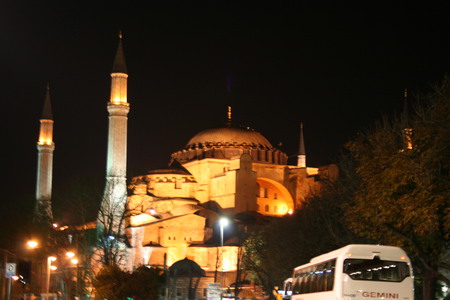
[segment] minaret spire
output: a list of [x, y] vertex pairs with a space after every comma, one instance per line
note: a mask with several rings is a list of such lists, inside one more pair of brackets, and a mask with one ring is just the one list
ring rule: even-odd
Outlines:
[[123, 48], [122, 39], [123, 39], [123, 35], [121, 31], [119, 31], [119, 36], [118, 34], [119, 40], [118, 47], [117, 49], [115, 58], [113, 64], [112, 72], [115, 73], [122, 73], [127, 74], [127, 70]]
[[36, 189], [36, 202], [34, 220], [36, 222], [49, 223], [53, 220], [52, 213], [51, 200], [52, 180], [53, 158], [53, 153], [55, 146], [53, 140], [53, 127], [54, 123], [51, 105], [49, 84], [47, 84], [44, 106], [41, 119], [40, 120], [40, 129], [39, 138], [37, 143], [38, 155], [37, 180]]
[[306, 167], [306, 154], [304, 141], [303, 130], [303, 124], [301, 121], [300, 126], [300, 131], [299, 148], [297, 164], [298, 167], [302, 167], [302, 168]]
[[126, 179], [127, 143], [127, 125], [128, 115], [130, 108], [127, 99], [127, 81], [128, 77], [122, 43], [123, 36], [120, 31], [118, 46], [111, 74], [111, 87], [110, 100], [107, 105], [107, 109], [109, 113], [108, 144], [107, 155], [106, 178], [106, 182], [104, 194], [99, 214], [99, 221], [98, 226], [100, 233], [107, 233], [108, 237], [122, 234], [123, 215], [127, 198]]

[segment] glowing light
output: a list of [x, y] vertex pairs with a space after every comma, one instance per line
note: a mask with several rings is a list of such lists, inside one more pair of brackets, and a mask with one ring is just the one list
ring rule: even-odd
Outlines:
[[347, 253], [347, 255], [346, 253], [347, 257], [351, 257], [352, 255], [352, 253]]
[[119, 98], [114, 98], [112, 102], [112, 103], [116, 104], [120, 104], [121, 103], [125, 101], [123, 101]]
[[70, 258], [73, 258], [75, 255], [75, 253], [70, 251], [66, 253], [66, 256]]
[[71, 258], [71, 263], [75, 265], [76, 264], [78, 264], [78, 259], [77, 258], [73, 258], [72, 260]]
[[15, 275], [11, 277], [14, 281], [17, 281], [19, 278], [19, 276]]
[[53, 261], [52, 262], [57, 260], [57, 258], [53, 256], [49, 256], [48, 259], [49, 261]]
[[290, 215], [292, 215], [293, 214], [293, 210], [289, 210], [288, 213]]
[[53, 228], [58, 228], [58, 224], [56, 223], [54, 223], [52, 224]]
[[27, 242], [27, 245], [31, 248], [36, 248], [39, 244], [37, 241], [31, 240]]
[[401, 260], [405, 260], [406, 258], [406, 256], [401, 256], [400, 258]]
[[51, 271], [53, 271], [57, 270], [57, 267], [53, 265], [51, 265], [50, 268]]
[[226, 218], [221, 218], [219, 221], [219, 223], [222, 228], [227, 226], [229, 224], [229, 220]]

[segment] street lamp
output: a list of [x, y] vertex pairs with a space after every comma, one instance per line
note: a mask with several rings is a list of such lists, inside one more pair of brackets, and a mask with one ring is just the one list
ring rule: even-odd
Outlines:
[[32, 249], [36, 248], [39, 244], [38, 242], [34, 240], [31, 240], [27, 242], [27, 245]]
[[221, 250], [221, 257], [222, 275], [221, 286], [225, 285], [224, 284], [224, 276], [223, 259], [224, 259], [223, 254], [223, 228], [229, 225], [229, 219], [222, 217], [219, 221], [220, 228], [220, 232]]
[[50, 276], [52, 268], [52, 262], [55, 261], [56, 261], [56, 257], [52, 256], [49, 256], [47, 259], [47, 272], [45, 289], [45, 293], [49, 293], [50, 287]]
[[68, 252], [66, 252], [66, 256], [70, 259], [71, 264], [76, 267], [75, 272], [76, 272], [75, 277], [76, 278], [75, 285], [75, 294], [78, 295], [78, 285], [79, 267], [79, 261], [74, 252], [70, 251]]

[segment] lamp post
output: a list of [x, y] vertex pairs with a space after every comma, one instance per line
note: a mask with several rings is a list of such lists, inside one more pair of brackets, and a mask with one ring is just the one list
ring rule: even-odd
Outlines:
[[[53, 267], [52, 264], [56, 259], [56, 257], [52, 256], [47, 256], [45, 271], [45, 280], [41, 280], [41, 284], [44, 283], [43, 292], [44, 293], [49, 293], [50, 289], [50, 281], [51, 271]], [[28, 248], [34, 249], [39, 247], [40, 246], [38, 242], [34, 240], [27, 241]], [[42, 277], [40, 278], [43, 278], [43, 274]]]
[[221, 250], [221, 265], [222, 269], [221, 286], [225, 285], [224, 284], [224, 277], [223, 258], [223, 229], [229, 224], [229, 220], [227, 218], [223, 217], [219, 219], [220, 228], [220, 232]]
[[78, 280], [79, 266], [79, 262], [78, 258], [75, 257], [75, 253], [71, 252], [67, 252], [66, 255], [70, 260], [71, 264], [75, 267], [75, 296], [78, 297]]
[[50, 277], [52, 266], [52, 262], [56, 260], [56, 257], [50, 256], [48, 257], [47, 258], [47, 262], [46, 275], [45, 292], [45, 293], [49, 293], [50, 287]]

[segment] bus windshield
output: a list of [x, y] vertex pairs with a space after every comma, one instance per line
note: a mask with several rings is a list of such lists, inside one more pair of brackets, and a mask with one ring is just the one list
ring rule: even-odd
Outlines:
[[410, 276], [410, 271], [408, 266], [406, 262], [402, 262], [381, 260], [377, 258], [369, 260], [367, 259], [346, 259], [344, 262], [344, 273], [348, 274], [353, 280], [383, 281], [390, 282], [399, 282], [403, 281], [406, 277]]

